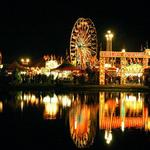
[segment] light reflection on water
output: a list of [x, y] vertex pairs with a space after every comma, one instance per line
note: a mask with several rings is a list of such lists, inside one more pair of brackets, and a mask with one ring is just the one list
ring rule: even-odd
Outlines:
[[[63, 119], [68, 120], [63, 124], [64, 128], [69, 128], [69, 135], [72, 141], [76, 147], [81, 148], [89, 148], [93, 146], [96, 141], [96, 137], [98, 137], [100, 132], [103, 139], [103, 143], [108, 144], [112, 144], [115, 136], [116, 132], [122, 132], [122, 134], [127, 134], [124, 132], [135, 129], [140, 131], [144, 130], [148, 135], [150, 130], [150, 120], [149, 103], [150, 97], [147, 93], [118, 92], [110, 92], [88, 93], [83, 92], [79, 93], [67, 93], [59, 94], [47, 92], [25, 92], [19, 91], [19, 92], [11, 94], [8, 96], [1, 94], [0, 99], [0, 115], [2, 116], [4, 112], [11, 108], [14, 112], [20, 113], [24, 113], [30, 109], [36, 108], [37, 111], [31, 111], [31, 113], [43, 112], [37, 117], [47, 120], [51, 121]], [[67, 121], [68, 125], [65, 124]]]
[[3, 103], [4, 102], [0, 101], [0, 112], [4, 111], [3, 110]]

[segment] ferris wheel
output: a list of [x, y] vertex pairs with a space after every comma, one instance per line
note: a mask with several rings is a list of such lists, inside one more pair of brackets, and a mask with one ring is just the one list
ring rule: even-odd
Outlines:
[[83, 69], [85, 69], [87, 65], [92, 65], [92, 59], [96, 56], [97, 52], [97, 38], [96, 29], [92, 21], [88, 18], [79, 18], [75, 23], [73, 28], [72, 31], [70, 41], [70, 53], [71, 63], [76, 66], [80, 66]]

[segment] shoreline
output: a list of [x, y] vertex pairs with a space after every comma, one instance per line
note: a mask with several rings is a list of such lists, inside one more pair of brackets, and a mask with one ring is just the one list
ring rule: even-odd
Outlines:
[[46, 84], [18, 84], [4, 85], [0, 85], [0, 91], [16, 91], [21, 90], [25, 91], [32, 90], [48, 90], [56, 92], [63, 91], [69, 92], [74, 91], [89, 91], [94, 92], [103, 91], [126, 92], [148, 92], [150, 91], [150, 87], [149, 86], [137, 85], [100, 85], [82, 84], [48, 84], [44, 83]]

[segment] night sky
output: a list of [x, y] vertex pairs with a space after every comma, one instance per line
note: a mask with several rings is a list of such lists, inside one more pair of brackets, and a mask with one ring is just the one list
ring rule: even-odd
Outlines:
[[69, 49], [69, 45], [71, 33], [73, 26], [78, 18], [82, 17], [91, 19], [95, 25], [97, 32], [98, 42], [102, 44], [104, 50], [105, 48], [105, 39], [104, 35], [108, 29], [111, 29], [114, 34], [113, 45], [113, 49], [118, 51], [125, 47], [127, 51], [140, 51], [141, 47], [141, 43], [146, 48], [146, 42], [150, 44], [150, 15], [149, 4], [145, 1], [133, 3], [132, 1], [127, 0], [124, 2], [120, 0], [120, 2], [110, 1], [101, 1], [97, 2], [91, 1], [82, 2], [80, 1], [58, 2], [38, 1], [31, 1], [26, 0], [10, 1], [5, 0], [5, 1], [0, 2], [0, 47], [2, 52], [3, 58], [3, 63], [8, 63], [18, 59], [22, 56], [29, 56], [34, 60], [41, 58], [44, 54], [48, 54], [65, 55], [66, 49]]

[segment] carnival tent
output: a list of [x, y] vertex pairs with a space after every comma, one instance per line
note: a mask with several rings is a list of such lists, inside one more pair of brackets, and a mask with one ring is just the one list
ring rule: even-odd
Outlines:
[[56, 68], [50, 70], [53, 71], [80, 71], [82, 70], [78, 67], [77, 67], [66, 61], [63, 62], [63, 63]]

